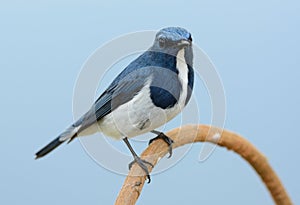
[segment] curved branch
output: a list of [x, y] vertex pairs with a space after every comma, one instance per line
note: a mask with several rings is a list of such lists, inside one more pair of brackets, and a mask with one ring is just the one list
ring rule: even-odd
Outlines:
[[[289, 197], [280, 180], [268, 162], [265, 156], [258, 151], [252, 144], [238, 134], [207, 125], [188, 125], [173, 130], [166, 133], [167, 136], [174, 140], [173, 148], [175, 148], [189, 143], [198, 142], [210, 142], [234, 151], [245, 159], [256, 171], [259, 175], [271, 194], [275, 203], [282, 205], [287, 205], [292, 204], [291, 200]], [[131, 168], [115, 203], [115, 205], [131, 205], [135, 204], [140, 194], [146, 179], [145, 174], [140, 167], [135, 164]], [[152, 143], [141, 155], [141, 157], [154, 165], [168, 152], [168, 148], [166, 144], [158, 140]], [[151, 173], [152, 168], [148, 167]]]

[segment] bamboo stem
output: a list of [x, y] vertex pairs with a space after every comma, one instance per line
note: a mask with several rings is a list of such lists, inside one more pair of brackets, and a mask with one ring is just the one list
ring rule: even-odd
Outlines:
[[[264, 155], [259, 152], [252, 144], [238, 134], [207, 125], [188, 125], [169, 131], [166, 135], [174, 140], [173, 148], [174, 148], [195, 142], [210, 142], [218, 145], [222, 147], [226, 147], [228, 150], [232, 150], [244, 158], [255, 170], [257, 172], [268, 189], [275, 203], [279, 205], [290, 205], [292, 202], [278, 177], [268, 162]], [[134, 205], [136, 202], [141, 192], [145, 182], [146, 176], [142, 169], [134, 163], [131, 169], [116, 200], [115, 205]], [[151, 163], [155, 166], [160, 158], [167, 154], [168, 150], [166, 143], [162, 143], [158, 140], [152, 143], [141, 155], [141, 157]], [[148, 166], [150, 173], [152, 168]]]

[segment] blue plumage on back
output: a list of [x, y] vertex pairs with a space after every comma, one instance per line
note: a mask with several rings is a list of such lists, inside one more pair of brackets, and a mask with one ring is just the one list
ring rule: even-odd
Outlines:
[[152, 81], [150, 86], [151, 98], [156, 106], [163, 108], [171, 107], [175, 105], [179, 97], [181, 85], [177, 76], [178, 72], [176, 68], [176, 57], [168, 54], [154, 51], [146, 51], [140, 56], [126, 67], [116, 78], [107, 89], [97, 100], [95, 104], [95, 112], [98, 120], [99, 120], [121, 105], [131, 100], [143, 87], [149, 78], [152, 77]]

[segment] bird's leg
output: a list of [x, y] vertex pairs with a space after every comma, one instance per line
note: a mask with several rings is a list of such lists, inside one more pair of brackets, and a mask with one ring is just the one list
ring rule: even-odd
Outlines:
[[149, 145], [154, 141], [158, 139], [161, 139], [168, 144], [169, 150], [169, 157], [168, 157], [169, 159], [172, 155], [172, 145], [174, 141], [163, 133], [155, 130], [150, 131], [155, 134], [157, 134], [157, 137], [154, 138], [149, 141]]
[[149, 162], [140, 158], [135, 152], [129, 142], [126, 136], [124, 139], [123, 137], [123, 140], [126, 144], [132, 154], [134, 158], [134, 159], [129, 165], [129, 169], [131, 169], [132, 165], [135, 163], [137, 163], [141, 168], [142, 169], [144, 170], [146, 174], [148, 179], [148, 183], [152, 182], [151, 181], [149, 171], [147, 166], [145, 165], [149, 165], [153, 167], [153, 165]]

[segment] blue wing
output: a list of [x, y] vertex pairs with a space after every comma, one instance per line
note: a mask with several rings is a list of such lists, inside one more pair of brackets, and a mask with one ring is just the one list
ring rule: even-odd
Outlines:
[[74, 124], [74, 126], [80, 126], [79, 132], [83, 130], [91, 125], [95, 122], [100, 120], [107, 115], [117, 108], [121, 105], [126, 103], [131, 100], [134, 96], [138, 94], [143, 87], [149, 75], [142, 70], [140, 72], [136, 72], [128, 73], [122, 80], [117, 83], [112, 83], [95, 102], [91, 109]]

